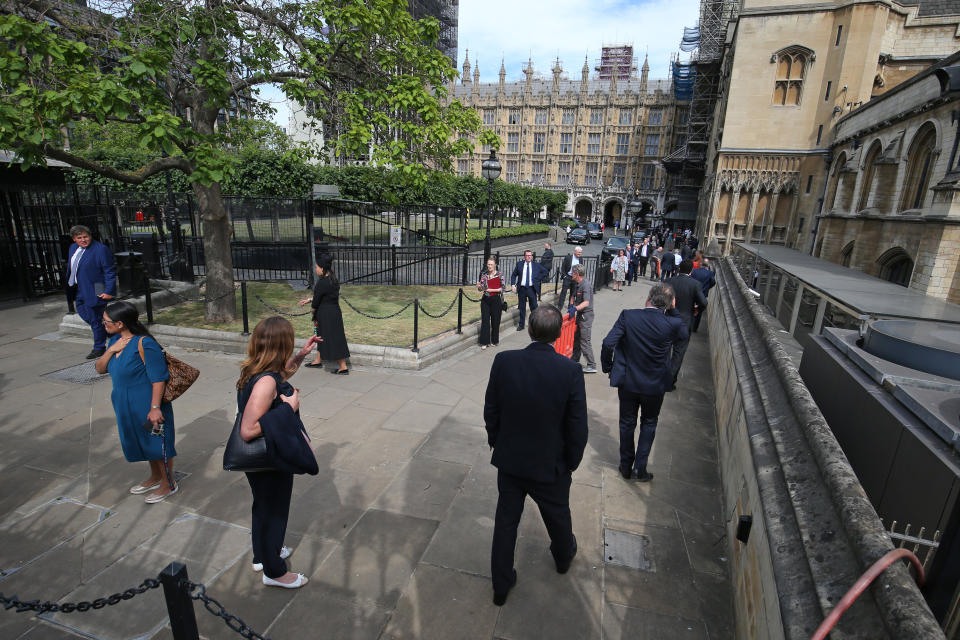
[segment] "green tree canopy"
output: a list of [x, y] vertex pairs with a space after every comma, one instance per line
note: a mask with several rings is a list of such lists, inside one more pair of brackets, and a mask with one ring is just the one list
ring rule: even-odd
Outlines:
[[[446, 57], [435, 48], [439, 25], [434, 19], [412, 20], [405, 0], [310, 0], [299, 2], [272, 0], [88, 0], [85, 6], [60, 0], [13, 0], [0, 4], [0, 35], [6, 46], [0, 49], [0, 147], [16, 151], [26, 168], [48, 156], [124, 183], [140, 184], [161, 172], [178, 169], [191, 184], [203, 222], [204, 250], [207, 263], [208, 321], [227, 321], [234, 317], [233, 280], [229, 225], [221, 197], [223, 183], [237, 172], [240, 142], [245, 126], [223, 126], [222, 120], [266, 115], [270, 108], [258, 99], [258, 89], [274, 83], [289, 97], [309, 107], [323, 126], [327, 145], [339, 155], [368, 157], [373, 164], [393, 166], [407, 184], [423, 184], [429, 167], [449, 168], [450, 158], [473, 146], [457, 133], [478, 133], [481, 126], [476, 112], [448, 99], [446, 85], [456, 74]], [[73, 151], [67, 144], [69, 127], [85, 120], [126, 125], [124, 143], [132, 151], [126, 167], [113, 166]]]

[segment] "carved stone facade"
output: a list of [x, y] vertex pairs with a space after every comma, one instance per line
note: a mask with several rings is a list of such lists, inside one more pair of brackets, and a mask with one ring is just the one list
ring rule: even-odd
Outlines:
[[723, 78], [707, 155], [707, 176], [700, 190], [697, 230], [700, 237], [717, 243], [724, 254], [735, 241], [772, 242], [811, 252], [829, 176], [839, 175], [832, 185], [843, 197], [864, 191], [854, 182], [867, 152], [877, 168], [862, 208], [892, 211], [898, 198], [891, 179], [910, 139], [890, 131], [877, 150], [871, 141], [847, 152], [839, 169], [832, 154], [840, 123], [960, 47], [960, 4], [929, 0], [886, 0], [868, 3], [826, 3], [815, 0], [780, 1], [743, 0], [737, 17], [731, 24], [722, 63]]
[[[609, 224], [626, 217], [626, 206], [631, 202], [643, 202], [643, 213], [651, 219], [675, 206], [667, 178], [658, 160], [674, 149], [685, 132], [687, 104], [675, 101], [669, 80], [649, 80], [649, 64], [645, 59], [638, 78], [635, 71], [625, 80], [622, 73], [613, 73], [604, 81], [592, 76], [586, 60], [578, 81], [570, 80], [557, 59], [548, 77], [542, 77], [529, 60], [522, 81], [507, 81], [502, 62], [499, 83], [480, 83], [478, 65], [472, 65], [467, 51], [460, 82], [449, 89], [452, 96], [478, 112], [486, 128], [496, 132], [502, 143], [497, 155], [503, 167], [502, 180], [567, 192], [568, 200], [567, 214], [586, 220], [602, 218]], [[481, 162], [490, 152], [477, 143], [472, 154], [459, 157], [454, 165], [460, 175], [480, 176]]]

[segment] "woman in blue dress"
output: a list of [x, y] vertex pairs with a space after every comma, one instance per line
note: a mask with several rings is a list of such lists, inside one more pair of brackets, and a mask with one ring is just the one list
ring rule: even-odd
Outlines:
[[132, 494], [148, 494], [144, 500], [149, 504], [161, 502], [180, 489], [173, 479], [173, 459], [176, 455], [175, 446], [174, 418], [171, 404], [162, 400], [165, 384], [169, 377], [165, 356], [157, 342], [139, 321], [137, 308], [125, 300], [106, 305], [102, 318], [105, 331], [110, 335], [106, 351], [94, 364], [98, 374], [109, 372], [113, 383], [112, 402], [116, 414], [122, 451], [129, 462], [149, 461], [150, 474], [147, 479], [130, 488]]

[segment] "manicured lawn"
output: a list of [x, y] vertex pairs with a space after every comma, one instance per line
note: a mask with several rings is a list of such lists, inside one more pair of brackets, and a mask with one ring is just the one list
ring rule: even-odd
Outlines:
[[[389, 346], [411, 346], [413, 338], [413, 305], [409, 306], [397, 316], [389, 319], [373, 319], [365, 317], [350, 308], [347, 302], [368, 315], [385, 316], [394, 314], [416, 298], [427, 312], [437, 316], [445, 311], [457, 295], [458, 287], [369, 285], [371, 286], [344, 286], [341, 290], [341, 307], [348, 342]], [[298, 306], [298, 301], [312, 296], [309, 290], [294, 291], [288, 284], [262, 283], [249, 282], [247, 288], [250, 331], [259, 320], [278, 313], [263, 303], [288, 314], [306, 314], [288, 318], [293, 324], [298, 338], [307, 338], [313, 331], [309, 302], [305, 307]], [[236, 294], [238, 318], [235, 322], [227, 324], [209, 324], [204, 321], [202, 303], [186, 303], [166, 309], [155, 315], [155, 321], [162, 324], [237, 332], [242, 332], [241, 296], [239, 287]], [[457, 306], [455, 301], [448, 314], [439, 319], [431, 318], [421, 311], [419, 315], [419, 339], [423, 342], [426, 338], [457, 328]], [[479, 320], [479, 304], [463, 299], [463, 325]], [[464, 293], [477, 300], [478, 294], [474, 287], [465, 287]], [[508, 302], [516, 303], [515, 297], [508, 296]]]

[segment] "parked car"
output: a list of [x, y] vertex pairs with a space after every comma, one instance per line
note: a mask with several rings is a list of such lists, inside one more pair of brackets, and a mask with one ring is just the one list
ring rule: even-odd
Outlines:
[[600, 224], [595, 222], [587, 223], [586, 228], [591, 238], [602, 239], [603, 237], [603, 231]]
[[604, 262], [610, 261], [618, 255], [620, 249], [626, 250], [626, 248], [629, 243], [629, 239], [622, 236], [613, 236], [608, 239], [601, 253], [601, 260]]
[[566, 244], [579, 244], [584, 245], [590, 243], [590, 238], [587, 230], [580, 228], [571, 230], [566, 239]]

